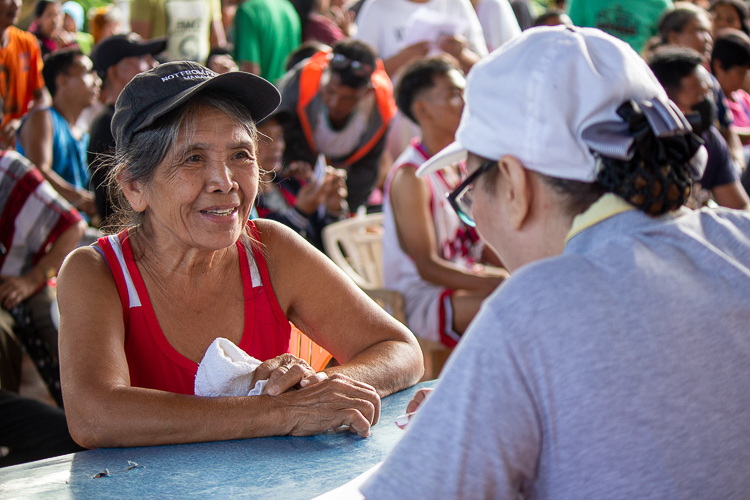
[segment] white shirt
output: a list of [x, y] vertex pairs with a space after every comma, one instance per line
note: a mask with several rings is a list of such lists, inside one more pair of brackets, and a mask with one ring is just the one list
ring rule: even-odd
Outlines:
[[409, 17], [417, 10], [424, 7], [446, 14], [452, 18], [466, 21], [464, 30], [460, 34], [467, 38], [469, 47], [481, 56], [487, 55], [487, 47], [481, 25], [469, 0], [430, 0], [424, 4], [407, 0], [366, 0], [357, 18], [358, 33], [357, 38], [371, 45], [382, 59], [387, 59], [399, 53], [404, 47], [403, 40]]
[[481, 0], [476, 7], [476, 13], [483, 30], [487, 47], [490, 52], [496, 49], [501, 45], [515, 36], [521, 33], [521, 30], [511, 6], [508, 0]]

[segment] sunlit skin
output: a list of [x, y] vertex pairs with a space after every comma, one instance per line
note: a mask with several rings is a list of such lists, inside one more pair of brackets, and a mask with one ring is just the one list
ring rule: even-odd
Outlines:
[[173, 151], [157, 168], [151, 181], [146, 185], [136, 182], [123, 185], [125, 195], [135, 210], [146, 213], [143, 231], [136, 232], [157, 248], [192, 254], [203, 252], [209, 253], [231, 247], [239, 237], [248, 219], [257, 190], [259, 171], [255, 156], [255, 144], [245, 128], [220, 111], [210, 108], [202, 108], [194, 117], [195, 131], [187, 139], [184, 127]]
[[100, 35], [100, 40], [113, 35], [119, 34], [122, 32], [121, 25], [119, 21], [112, 21], [107, 23], [101, 28]]
[[[478, 233], [500, 259], [507, 270], [512, 273], [526, 264], [545, 258], [561, 254], [565, 247], [566, 236], [572, 225], [573, 216], [564, 210], [559, 196], [534, 172], [528, 169], [513, 155], [503, 155], [497, 163], [495, 183], [488, 183], [488, 172], [479, 176], [474, 187], [472, 213]], [[467, 163], [468, 174], [473, 173], [485, 160], [469, 152]]]
[[720, 4], [713, 8], [713, 35], [715, 39], [718, 33], [723, 29], [730, 28], [740, 30], [742, 29], [741, 19], [739, 14], [733, 6], [725, 4]]
[[456, 69], [449, 71], [447, 75], [442, 75], [434, 77], [434, 86], [426, 91], [425, 97], [416, 99], [415, 106], [423, 106], [421, 120], [430, 120], [436, 132], [450, 137], [454, 135], [459, 124], [464, 106], [463, 92], [466, 82], [462, 74]]
[[701, 14], [694, 17], [689, 20], [681, 32], [671, 32], [668, 40], [670, 44], [694, 49], [701, 54], [709, 61], [712, 47], [711, 24], [706, 16]]
[[141, 73], [156, 67], [157, 63], [153, 56], [149, 54], [141, 56], [136, 56], [126, 57], [120, 60], [115, 66], [119, 76], [123, 81], [128, 82], [137, 75]]
[[78, 56], [65, 73], [66, 78], [64, 80], [65, 84], [70, 91], [65, 93], [66, 96], [80, 100], [81, 107], [86, 107], [95, 101], [99, 97], [101, 81], [93, 70], [93, 65], [90, 59], [86, 56]]

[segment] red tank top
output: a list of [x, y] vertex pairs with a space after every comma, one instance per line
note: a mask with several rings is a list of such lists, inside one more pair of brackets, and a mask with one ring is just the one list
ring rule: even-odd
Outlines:
[[[132, 386], [155, 389], [190, 395], [194, 395], [194, 382], [198, 364], [182, 355], [168, 342], [161, 329], [150, 301], [146, 288], [135, 261], [126, 230], [117, 235], [100, 238], [98, 243], [112, 272], [122, 304], [125, 329], [125, 350]], [[265, 259], [261, 250], [246, 248], [238, 239], [237, 243], [244, 294], [245, 325], [239, 347], [250, 355], [262, 361], [290, 352], [290, 323], [281, 310], [270, 283]], [[250, 221], [247, 228], [254, 239], [260, 242], [257, 229]]]

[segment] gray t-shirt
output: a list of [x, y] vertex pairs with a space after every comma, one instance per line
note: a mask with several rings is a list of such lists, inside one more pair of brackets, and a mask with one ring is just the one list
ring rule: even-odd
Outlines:
[[361, 490], [369, 500], [392, 498], [468, 499], [491, 498], [543, 498], [670, 499], [747, 498], [750, 482], [750, 216], [739, 212], [719, 210], [682, 213], [676, 217], [653, 219], [638, 211], [623, 212], [584, 230], [570, 240], [563, 255], [529, 264], [513, 275], [485, 303], [453, 355], [436, 390], [410, 424], [410, 428], [378, 472]]

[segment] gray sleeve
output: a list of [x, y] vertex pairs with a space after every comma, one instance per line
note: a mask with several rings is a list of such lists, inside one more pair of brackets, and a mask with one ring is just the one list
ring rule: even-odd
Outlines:
[[455, 351], [444, 371], [436, 390], [412, 420], [406, 433], [379, 470], [360, 490], [370, 500], [393, 498], [425, 498], [438, 499], [473, 498], [516, 498], [521, 484], [535, 476], [539, 454], [541, 433], [536, 407], [522, 372], [525, 371], [513, 345], [502, 333], [507, 326], [486, 304]]

